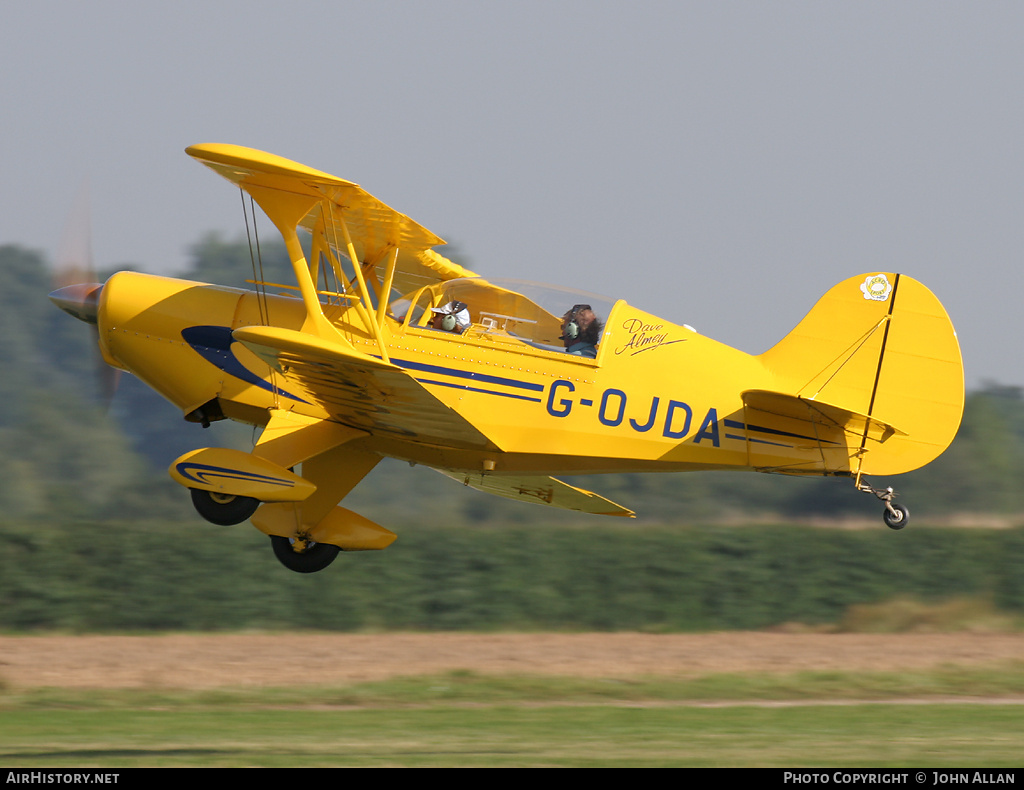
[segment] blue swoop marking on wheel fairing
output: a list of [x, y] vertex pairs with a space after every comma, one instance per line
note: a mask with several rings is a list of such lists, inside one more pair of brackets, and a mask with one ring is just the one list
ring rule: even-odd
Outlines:
[[294, 487], [294, 482], [271, 476], [223, 467], [187, 462], [177, 464], [176, 470], [184, 477], [197, 483], [211, 485], [215, 483], [209, 478], [225, 478], [235, 480], [246, 480], [254, 482], [276, 485], [284, 487]]

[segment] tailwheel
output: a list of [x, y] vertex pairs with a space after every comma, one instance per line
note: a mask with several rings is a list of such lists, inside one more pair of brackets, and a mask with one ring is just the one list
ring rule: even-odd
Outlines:
[[311, 540], [298, 538], [288, 538], [271, 534], [270, 539], [275, 556], [287, 569], [300, 573], [311, 573], [319, 571], [325, 568], [333, 562], [340, 550], [338, 546], [325, 543], [317, 543]]
[[194, 507], [203, 518], [212, 523], [223, 526], [229, 526], [238, 524], [250, 518], [261, 504], [259, 500], [249, 497], [232, 495], [196, 489], [190, 489], [191, 496]]
[[893, 488], [877, 489], [864, 482], [858, 477], [856, 484], [857, 489], [861, 491], [871, 493], [884, 502], [883, 519], [886, 525], [893, 530], [899, 530], [905, 527], [909, 519], [909, 510], [905, 505], [893, 503], [895, 492]]
[[888, 527], [894, 530], [899, 530], [905, 527], [909, 517], [909, 511], [905, 506], [888, 502], [886, 508], [883, 512], [883, 519]]

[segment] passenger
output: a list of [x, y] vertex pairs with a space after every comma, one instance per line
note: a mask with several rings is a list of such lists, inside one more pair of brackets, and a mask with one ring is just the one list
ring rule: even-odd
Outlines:
[[460, 301], [452, 301], [439, 308], [431, 308], [433, 315], [430, 321], [430, 326], [436, 329], [461, 334], [471, 326], [471, 320], [467, 305]]
[[601, 322], [593, 312], [590, 305], [577, 304], [562, 317], [562, 334], [561, 338], [566, 348], [567, 353], [596, 359], [597, 351], [597, 346], [602, 326]]

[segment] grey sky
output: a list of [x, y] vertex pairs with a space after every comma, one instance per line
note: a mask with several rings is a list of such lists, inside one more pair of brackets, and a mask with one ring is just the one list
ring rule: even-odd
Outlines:
[[244, 229], [237, 191], [182, 153], [193, 142], [230, 142], [267, 150], [349, 179], [454, 243], [480, 273], [546, 281], [615, 296], [754, 354], [781, 339], [832, 284], [860, 272], [895, 269], [924, 281], [946, 305], [959, 331], [970, 388], [987, 380], [1024, 385], [1022, 282], [1018, 261], [1024, 242], [1024, 4], [1005, 2], [656, 2], [440, 0], [293, 2], [7, 2], [0, 9], [0, 98], [4, 109], [0, 207], [0, 243], [19, 243], [55, 256], [77, 191], [89, 183], [94, 256], [101, 267], [131, 264], [168, 274], [185, 265], [188, 247], [212, 229], [234, 237]]

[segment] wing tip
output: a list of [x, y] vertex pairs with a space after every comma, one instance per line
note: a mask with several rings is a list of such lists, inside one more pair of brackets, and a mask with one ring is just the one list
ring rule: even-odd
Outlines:
[[189, 146], [184, 151], [191, 157], [209, 166], [236, 168], [244, 172], [237, 174], [241, 177], [251, 173], [262, 173], [271, 175], [296, 176], [324, 183], [347, 186], [358, 186], [351, 182], [286, 158], [257, 149], [233, 144], [217, 143], [202, 143]]

